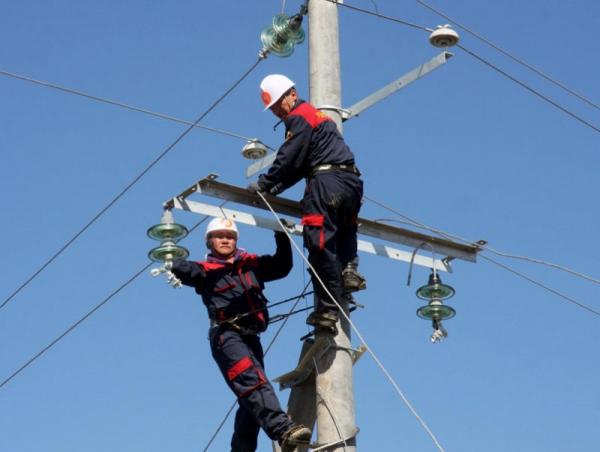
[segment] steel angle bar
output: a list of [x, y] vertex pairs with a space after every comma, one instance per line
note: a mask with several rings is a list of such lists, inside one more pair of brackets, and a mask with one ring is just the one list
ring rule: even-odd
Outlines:
[[[413, 249], [422, 246], [424, 242], [430, 244], [435, 250], [435, 254], [475, 262], [480, 247], [475, 244], [464, 244], [414, 231], [385, 224], [366, 219], [358, 218], [358, 230], [359, 234], [377, 238], [386, 241], [401, 244]], [[174, 207], [175, 202], [184, 210], [192, 210], [184, 206], [190, 206], [191, 202], [187, 198], [194, 193], [230, 201], [264, 210], [269, 210], [257, 195], [245, 189], [216, 181], [216, 176], [210, 175], [195, 184], [165, 204], [165, 207]], [[300, 203], [285, 198], [266, 195], [266, 199], [274, 210], [279, 214], [290, 216], [299, 219], [303, 216]]]
[[[190, 201], [180, 202], [177, 198], [174, 202], [174, 208], [204, 215], [224, 217], [235, 221], [238, 223], [270, 230], [282, 230], [278, 222], [273, 219], [267, 218], [252, 214], [196, 201]], [[359, 251], [401, 261], [407, 262], [411, 261], [412, 253], [365, 240], [359, 239], [357, 243]], [[417, 254], [414, 258], [414, 264], [428, 268], [432, 268], [434, 264], [433, 259], [429, 257]], [[435, 263], [435, 267], [437, 271], [452, 272], [451, 266], [442, 260], [436, 258]], [[303, 228], [300, 224], [292, 224], [294, 225], [286, 231], [292, 234], [301, 236]]]
[[[329, 106], [321, 106], [322, 109], [334, 109], [340, 112], [343, 122], [351, 119], [370, 107], [422, 77], [444, 64], [454, 55], [450, 52], [444, 51], [439, 54], [427, 62], [421, 65], [382, 88], [356, 103], [348, 108], [337, 108]], [[246, 177], [249, 178], [272, 165], [276, 157], [276, 153], [272, 153], [248, 166], [246, 170]]]
[[453, 56], [451, 52], [444, 51], [435, 57], [377, 91], [348, 108], [349, 113], [342, 116], [343, 120], [348, 120], [358, 115], [368, 108], [406, 86], [424, 76], [448, 61], [449, 58]]
[[[367, 253], [405, 262], [411, 262], [412, 253], [394, 248], [384, 245], [375, 243], [360, 239], [358, 239], [357, 242], [358, 250]], [[421, 266], [429, 268], [433, 268], [434, 262], [431, 257], [416, 254], [413, 261], [415, 265]], [[435, 267], [437, 271], [452, 272], [451, 264], [439, 259], [435, 259]]]

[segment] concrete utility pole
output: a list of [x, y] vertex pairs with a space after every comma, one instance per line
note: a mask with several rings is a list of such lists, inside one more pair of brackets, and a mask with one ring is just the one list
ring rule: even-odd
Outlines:
[[[338, 325], [338, 335], [333, 339], [335, 346], [329, 348], [323, 357], [317, 361], [316, 375], [317, 439], [318, 444], [329, 444], [345, 439], [349, 440], [327, 448], [327, 451], [341, 451], [352, 452], [356, 451], [354, 435], [356, 431], [352, 377], [351, 334], [348, 322], [342, 318]], [[341, 85], [339, 51], [339, 33], [337, 4], [326, 1], [311, 1], [309, 5], [309, 68], [310, 102], [318, 108], [324, 106], [341, 107]], [[327, 109], [327, 113], [336, 123], [341, 133], [342, 130], [342, 117], [336, 110]], [[342, 306], [348, 314], [348, 305], [345, 301]]]

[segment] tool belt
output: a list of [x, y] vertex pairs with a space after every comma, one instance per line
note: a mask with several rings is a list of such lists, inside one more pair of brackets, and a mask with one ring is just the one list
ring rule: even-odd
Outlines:
[[357, 167], [353, 164], [321, 164], [311, 169], [310, 176], [314, 176], [317, 172], [334, 171], [339, 171], [352, 173], [358, 176], [362, 175], [361, 174]]
[[229, 329], [237, 332], [241, 335], [257, 335], [260, 331], [254, 328], [249, 327], [241, 326], [235, 323], [235, 319], [221, 321], [214, 319], [210, 319], [210, 329], [219, 327]]

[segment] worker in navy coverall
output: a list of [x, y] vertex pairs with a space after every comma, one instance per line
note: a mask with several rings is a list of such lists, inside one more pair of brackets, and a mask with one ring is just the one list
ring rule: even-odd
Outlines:
[[252, 452], [256, 450], [258, 433], [261, 427], [272, 440], [279, 441], [284, 451], [293, 451], [298, 441], [308, 443], [312, 432], [304, 426], [296, 425], [282, 409], [272, 386], [265, 376], [262, 347], [258, 334], [266, 330], [268, 322], [267, 300], [263, 293], [264, 283], [286, 277], [293, 265], [289, 238], [282, 232], [275, 232], [276, 249], [275, 255], [256, 256], [237, 248], [238, 231], [234, 222], [221, 218], [215, 218], [209, 223], [205, 237], [210, 251], [205, 261], [197, 262], [178, 260], [173, 263], [172, 272], [185, 285], [193, 287], [201, 297], [207, 309], [211, 324], [209, 338], [212, 355], [232, 391], [236, 394], [239, 405], [235, 418], [234, 431], [231, 442], [232, 452]]
[[[269, 109], [285, 123], [285, 141], [278, 151], [274, 163], [266, 174], [259, 176], [258, 181], [247, 187], [252, 191], [260, 191], [275, 195], [292, 186], [302, 179], [306, 178], [306, 188], [301, 202], [304, 245], [309, 250], [309, 261], [337, 302], [341, 303], [344, 292], [350, 292], [366, 288], [365, 278], [357, 272], [357, 219], [363, 193], [363, 183], [355, 163], [354, 155], [346, 144], [334, 121], [307, 102], [299, 99], [293, 82], [285, 76], [272, 73], [261, 82], [261, 94], [265, 109]], [[310, 325], [329, 327], [336, 324], [340, 310], [313, 275], [313, 284], [316, 294], [316, 309], [307, 320]]]

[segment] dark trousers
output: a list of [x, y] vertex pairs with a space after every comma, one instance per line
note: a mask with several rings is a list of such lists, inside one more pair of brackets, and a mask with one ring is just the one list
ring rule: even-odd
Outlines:
[[[309, 261], [335, 299], [341, 304], [343, 294], [343, 284], [341, 273], [346, 264], [357, 258], [357, 220], [363, 193], [363, 182], [356, 174], [339, 171], [318, 172], [308, 179], [302, 203], [304, 232], [303, 231], [304, 245], [309, 253]], [[317, 310], [338, 311], [336, 306], [313, 274], [312, 278], [317, 302]]]
[[232, 452], [254, 452], [257, 447], [257, 439], [261, 427], [271, 440], [278, 440], [282, 434], [294, 425], [288, 415], [282, 410], [274, 390], [264, 374], [263, 352], [259, 337], [255, 335], [241, 335], [236, 331], [222, 327], [216, 327], [210, 330], [210, 342], [212, 354], [228, 385], [237, 396], [239, 405], [235, 418], [234, 431], [231, 442]]

